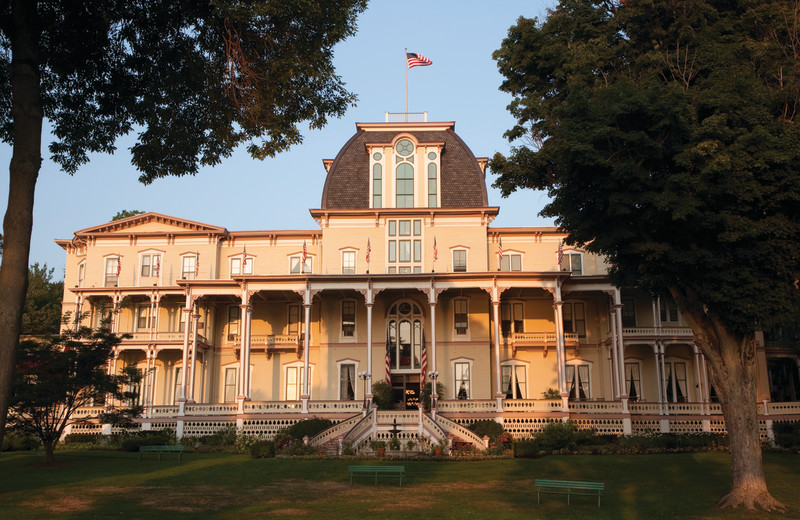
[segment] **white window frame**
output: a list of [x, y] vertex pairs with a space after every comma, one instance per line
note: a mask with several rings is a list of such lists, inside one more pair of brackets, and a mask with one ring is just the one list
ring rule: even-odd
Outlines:
[[632, 378], [632, 372], [629, 368], [635, 367], [638, 375], [637, 385], [634, 386], [637, 393], [636, 401], [645, 401], [645, 398], [643, 394], [642, 371], [642, 363], [638, 360], [626, 360], [624, 364], [625, 368], [625, 385], [624, 392], [630, 399], [630, 390]]
[[[452, 271], [455, 272], [469, 272], [469, 266], [468, 262], [469, 258], [469, 252], [468, 248], [464, 247], [457, 247], [451, 249]], [[463, 269], [459, 270], [456, 269], [456, 255], [457, 251], [459, 253], [463, 252], [464, 260]]]
[[[300, 396], [302, 395], [303, 383], [304, 364], [301, 360], [283, 365], [282, 371], [284, 379], [282, 386], [283, 400], [288, 402], [289, 379], [290, 369], [296, 369], [298, 377], [297, 384], [297, 401], [301, 400]], [[309, 364], [309, 398], [312, 398], [314, 364]]]
[[[521, 361], [509, 360], [501, 363], [501, 390], [504, 394], [506, 399], [528, 399], [530, 394], [528, 386], [529, 388], [529, 364]], [[509, 369], [512, 394], [510, 398], [506, 392], [506, 388], [502, 388], [502, 383], [506, 369]], [[522, 373], [524, 374], [525, 378], [524, 385], [520, 387], [518, 378], [519, 372], [519, 368], [523, 369]], [[518, 386], [525, 396], [516, 395]]]
[[[300, 270], [300, 262], [302, 258], [302, 254], [293, 254], [288, 257], [289, 265], [289, 274], [311, 274], [313, 271], [313, 259], [312, 255], [307, 255], [306, 260], [301, 273]], [[296, 264], [297, 270], [293, 270]]]
[[[198, 277], [198, 272], [197, 265], [198, 255], [195, 253], [190, 253], [181, 255], [181, 279], [192, 280]], [[191, 264], [191, 269], [187, 271], [187, 264]]]
[[[565, 375], [565, 381], [567, 385], [567, 391], [571, 399], [580, 400], [593, 400], [593, 377], [592, 375], [593, 363], [582, 359], [574, 359], [566, 362]], [[576, 397], [573, 399], [570, 385], [576, 383], [580, 384], [581, 382], [580, 368], [585, 366], [588, 367], [588, 394], [584, 391], [587, 395], [582, 399], [580, 397], [580, 388], [576, 388]], [[566, 368], [573, 367], [574, 372], [572, 381], [566, 377]]]
[[[691, 373], [689, 360], [677, 357], [671, 357], [664, 360], [664, 373], [662, 374], [663, 382], [663, 394], [665, 402], [673, 403], [690, 402], [691, 400], [690, 381]], [[685, 388], [683, 389], [684, 399], [682, 402], [677, 397], [678, 379], [675, 368], [676, 364], [682, 364], [684, 369], [684, 374], [685, 378], [684, 382]], [[673, 399], [670, 401], [667, 391], [669, 382], [673, 384]]]
[[[137, 305], [134, 319], [135, 321], [134, 326], [135, 326], [134, 330], [138, 332], [141, 331], [148, 331], [152, 330], [152, 326], [154, 321], [151, 315], [151, 303], [149, 303]], [[145, 321], [145, 325], [140, 325], [143, 318]]]
[[[396, 218], [388, 219], [385, 224], [386, 256], [386, 273], [393, 274], [422, 273], [425, 257], [424, 243], [425, 235], [425, 228], [423, 219], [410, 217], [397, 219]], [[408, 249], [408, 260], [400, 260], [406, 245]], [[408, 227], [408, 234], [401, 233], [406, 223]], [[394, 230], [394, 234], [390, 233]]]
[[[498, 257], [498, 262], [499, 270], [505, 272], [520, 272], [524, 270], [524, 254], [520, 251], [513, 250], [503, 251], [502, 259]], [[514, 260], [513, 262], [512, 257], [519, 257], [519, 269], [513, 269], [514, 265]], [[504, 268], [504, 263], [508, 262], [507, 263], [507, 268]]]
[[354, 359], [344, 359], [336, 362], [337, 385], [337, 400], [341, 401], [344, 400], [342, 394], [341, 375], [343, 366], [348, 365], [354, 366], [353, 374], [354, 378], [353, 382], [354, 388], [354, 400], [357, 401], [364, 398], [362, 389], [359, 396], [359, 391], [363, 384], [358, 377], [359, 369], [359, 362]]
[[[358, 308], [357, 301], [353, 299], [348, 298], [340, 301], [339, 309], [340, 313], [340, 325], [339, 329], [340, 337], [340, 342], [357, 342], [357, 316]], [[344, 329], [344, 306], [345, 302], [352, 303], [353, 305], [353, 331], [352, 335], [346, 335]]]
[[77, 282], [76, 287], [84, 287], [85, 283], [86, 267], [86, 261], [84, 260], [78, 264]]
[[[471, 330], [469, 326], [469, 298], [463, 297], [458, 297], [453, 299], [453, 330], [452, 334], [453, 340], [460, 340], [462, 341], [469, 340], [471, 336]], [[463, 333], [459, 333], [456, 327], [457, 322], [456, 318], [457, 312], [457, 306], [460, 301], [466, 302], [466, 328]]]
[[178, 365], [173, 367], [173, 371], [174, 380], [173, 385], [172, 400], [170, 404], [177, 404], [180, 398], [181, 388], [181, 373], [183, 369], [182, 365]]
[[[525, 332], [525, 302], [520, 300], [509, 300], [507, 301], [501, 301], [500, 308], [500, 320], [501, 336], [510, 338], [511, 334]], [[507, 331], [503, 330], [503, 310], [508, 308], [510, 316], [510, 323]], [[522, 330], [517, 330], [516, 321], [520, 321], [522, 325]], [[521, 307], [521, 316], [517, 320], [516, 310]]]
[[[584, 253], [576, 250], [566, 250], [561, 252], [563, 256], [560, 268], [561, 272], [571, 272], [577, 276], [583, 275], [585, 271], [584, 266], [585, 266], [584, 259]], [[580, 268], [577, 272], [573, 267], [573, 257], [578, 257], [580, 264]]]
[[[163, 252], [149, 250], [151, 251], [139, 252], [139, 261], [138, 274], [141, 279], [152, 278], [160, 278], [161, 272], [163, 268]], [[157, 259], [160, 267], [158, 275], [153, 275]], [[144, 274], [145, 262], [147, 262], [148, 274]]]
[[[223, 403], [235, 403], [238, 398], [239, 367], [238, 364], [231, 364], [222, 367], [221, 396]], [[228, 385], [228, 374], [233, 373], [233, 385]], [[232, 389], [233, 393], [232, 398], [228, 400], [228, 388]]]
[[[578, 301], [567, 301], [563, 303], [562, 310], [562, 324], [565, 333], [576, 333], [579, 338], [587, 338], [587, 325], [586, 302]], [[582, 332], [576, 325], [579, 320], [575, 317], [577, 316], [576, 309], [578, 305], [582, 308], [583, 317], [582, 321], [583, 323]], [[566, 317], [568, 313], [571, 317], [571, 330], [566, 330]], [[570, 309], [569, 313], [564, 311], [568, 308]]]
[[[357, 250], [352, 248], [350, 248], [341, 250], [341, 274], [355, 274], [357, 271], [357, 256], [358, 258]], [[347, 257], [351, 257], [352, 262], [346, 260]]]
[[[661, 323], [666, 323], [673, 327], [681, 322], [681, 316], [674, 301], [670, 298], [659, 298], [660, 317]], [[672, 311], [674, 311], [675, 319], [672, 319]]]
[[474, 360], [469, 358], [461, 357], [459, 358], [455, 358], [451, 360], [451, 372], [453, 379], [453, 399], [458, 399], [458, 395], [460, 391], [460, 385], [456, 365], [463, 364], [468, 365], [469, 376], [468, 380], [467, 399], [473, 399], [473, 370]]
[[119, 287], [119, 280], [121, 276], [121, 271], [118, 275], [117, 272], [118, 266], [121, 265], [121, 255], [112, 255], [104, 258], [104, 287]]

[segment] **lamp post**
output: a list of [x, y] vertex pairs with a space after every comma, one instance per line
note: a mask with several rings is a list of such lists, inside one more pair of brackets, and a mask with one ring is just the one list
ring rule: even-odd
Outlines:
[[437, 389], [437, 379], [439, 375], [438, 371], [433, 370], [428, 372], [428, 376], [431, 381], [431, 410], [435, 411], [437, 407], [438, 394]]
[[365, 410], [367, 407], [367, 382], [371, 374], [370, 375], [367, 371], [363, 371], [358, 373], [358, 377], [363, 381], [363, 386], [364, 390], [363, 395], [364, 395], [363, 402], [363, 406]]

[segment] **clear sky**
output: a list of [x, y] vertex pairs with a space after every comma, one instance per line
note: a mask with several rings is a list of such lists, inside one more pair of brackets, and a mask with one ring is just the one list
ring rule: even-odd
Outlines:
[[[490, 157], [511, 147], [502, 134], [515, 123], [506, 108], [512, 97], [497, 90], [503, 79], [491, 57], [519, 16], [543, 18], [556, 0], [407, 0], [403, 2], [372, 0], [367, 11], [359, 17], [357, 34], [336, 47], [334, 62], [337, 72], [360, 101], [340, 119], [333, 119], [323, 130], [305, 130], [303, 143], [272, 159], [261, 161], [250, 158], [242, 148], [214, 168], [203, 168], [197, 176], [157, 180], [149, 186], [140, 184], [128, 150], [134, 142], [134, 135], [120, 140], [115, 155], [96, 155], [72, 177], [60, 171], [47, 155], [48, 134], [43, 137], [43, 162], [37, 186], [30, 260], [55, 268], [54, 277], [62, 280], [66, 254], [53, 240], [72, 238], [73, 231], [108, 222], [120, 209], [151, 211], [225, 227], [229, 230], [318, 229], [307, 209], [319, 208], [326, 171], [321, 160], [332, 159], [354, 133], [356, 122], [382, 122], [385, 112], [404, 112], [405, 48], [431, 58], [434, 65], [409, 69], [408, 102], [410, 112], [428, 111], [430, 121], [456, 121], [456, 131], [477, 157]], [[552, 225], [552, 221], [537, 216], [547, 199], [543, 193], [530, 191], [518, 192], [503, 200], [497, 190], [489, 188], [489, 205], [500, 206], [500, 213], [492, 226], [523, 226]], [[7, 205], [10, 146], [0, 144], [0, 199]], [[490, 185], [495, 176], [487, 176]]]

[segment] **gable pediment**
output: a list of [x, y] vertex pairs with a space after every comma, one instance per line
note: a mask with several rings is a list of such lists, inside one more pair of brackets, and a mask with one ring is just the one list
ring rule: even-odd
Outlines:
[[216, 226], [174, 217], [154, 212], [149, 212], [80, 230], [74, 234], [78, 236], [115, 235], [113, 234], [129, 235], [146, 234], [150, 235], [167, 234], [218, 234], [222, 235], [227, 234], [227, 230], [223, 227]]

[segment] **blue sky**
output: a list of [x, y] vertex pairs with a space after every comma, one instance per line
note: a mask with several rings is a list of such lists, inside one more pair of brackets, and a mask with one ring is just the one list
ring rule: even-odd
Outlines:
[[[358, 104], [320, 130], [305, 130], [303, 143], [274, 158], [261, 161], [250, 158], [242, 148], [214, 168], [203, 168], [196, 177], [161, 179], [148, 186], [141, 185], [127, 149], [134, 143], [134, 135], [120, 140], [115, 155], [96, 155], [72, 177], [62, 172], [47, 156], [48, 135], [44, 135], [43, 162], [37, 186], [30, 260], [55, 268], [55, 278], [62, 279], [65, 253], [52, 241], [57, 238], [71, 238], [74, 231], [109, 221], [120, 209], [154, 211], [237, 230], [288, 229], [319, 229], [307, 210], [319, 207], [325, 175], [322, 159], [332, 159], [353, 134], [357, 122], [383, 122], [385, 112], [404, 112], [404, 49], [421, 53], [433, 60], [433, 65], [409, 70], [408, 102], [410, 112], [429, 111], [429, 121], [456, 121], [456, 131], [479, 158], [510, 150], [502, 134], [515, 123], [506, 108], [512, 97], [498, 90], [502, 78], [491, 56], [519, 16], [542, 18], [556, 0], [503, 0], [495, 3], [482, 0], [409, 0], [402, 2], [372, 0], [369, 9], [358, 18], [358, 33], [337, 47], [334, 62], [338, 73], [359, 99]], [[496, 189], [489, 189], [489, 203], [502, 209], [492, 226], [525, 226], [552, 225], [552, 221], [537, 216], [547, 199], [543, 193], [530, 191], [518, 192], [503, 200]], [[10, 147], [0, 144], [0, 162], [3, 166], [0, 182], [0, 199], [7, 203]]]

